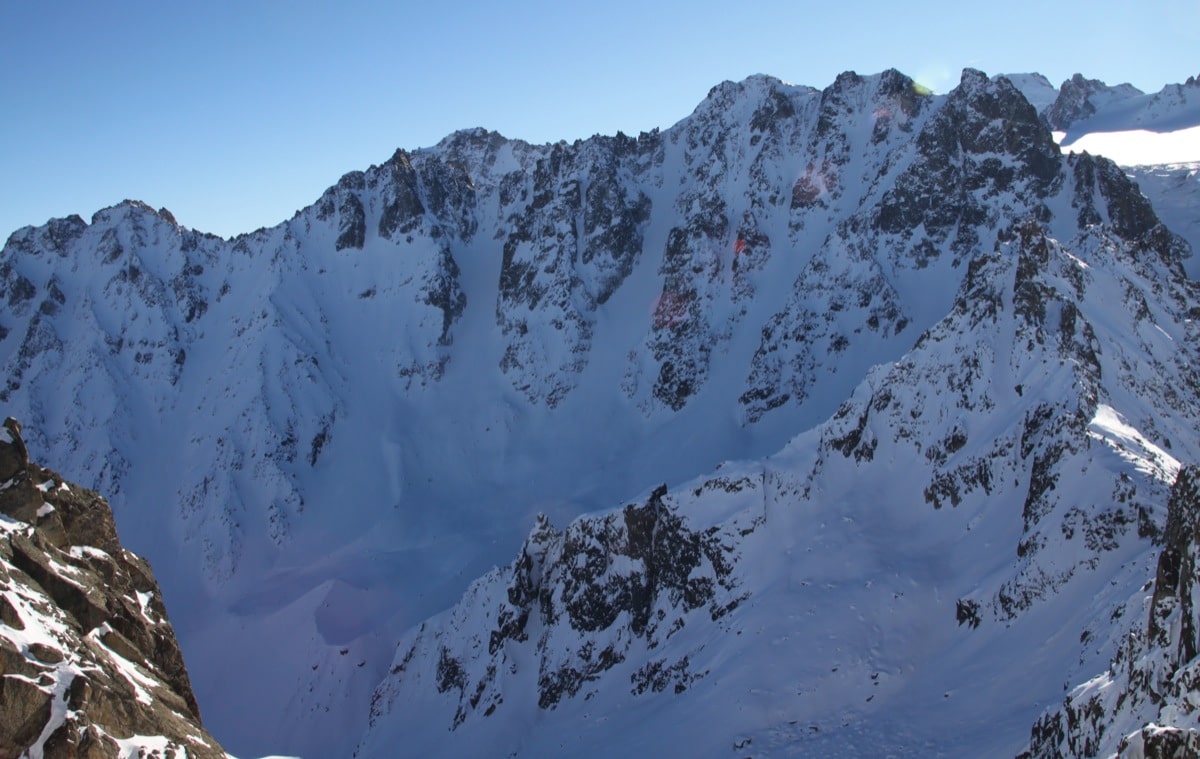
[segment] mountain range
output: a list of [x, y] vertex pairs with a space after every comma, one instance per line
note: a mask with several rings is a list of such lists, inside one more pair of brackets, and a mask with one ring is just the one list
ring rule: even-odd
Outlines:
[[138, 201], [15, 231], [0, 253], [0, 405], [23, 423], [29, 450], [111, 500], [122, 541], [153, 564], [207, 726], [230, 752], [321, 757], [419, 755], [587, 755], [670, 750], [700, 755], [1098, 755], [1192, 741], [1191, 668], [1197, 647], [1192, 598], [1195, 480], [1187, 465], [1200, 462], [1200, 302], [1195, 281], [1200, 209], [1196, 164], [1127, 168], [1069, 146], [1091, 123], [1175, 131], [1200, 125], [1196, 79], [1152, 96], [1075, 77], [1057, 91], [1037, 75], [991, 77], [968, 69], [952, 92], [936, 96], [899, 72], [842, 75], [822, 91], [760, 76], [716, 86], [692, 114], [667, 130], [535, 146], [478, 128], [349, 174], [286, 223], [227, 240], [201, 233]]

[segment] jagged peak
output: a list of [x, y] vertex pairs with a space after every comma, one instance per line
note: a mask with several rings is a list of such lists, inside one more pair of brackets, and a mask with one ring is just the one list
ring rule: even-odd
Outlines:
[[765, 100], [792, 103], [796, 98], [818, 94], [818, 90], [807, 86], [790, 84], [778, 78], [763, 74], [753, 74], [739, 81], [726, 80], [711, 88], [705, 97], [693, 112], [692, 117], [704, 117], [711, 113], [740, 112], [744, 109], [754, 109]]
[[410, 152], [398, 147], [390, 158], [385, 163], [380, 165], [380, 167], [393, 167], [405, 169], [411, 169], [412, 164]]
[[157, 210], [150, 205], [140, 200], [126, 199], [118, 203], [98, 211], [92, 216], [91, 224], [115, 222], [120, 219], [153, 217], [165, 222], [176, 228], [180, 226], [172, 213], [164, 207]]
[[65, 217], [57, 217], [49, 219], [45, 224], [39, 226], [29, 225], [15, 230], [8, 238], [5, 245], [31, 245], [40, 236], [47, 237], [52, 247], [58, 247], [66, 241], [78, 237], [89, 225], [77, 214], [72, 214]]
[[906, 91], [913, 90], [920, 94], [931, 94], [930, 90], [917, 82], [911, 77], [895, 68], [889, 68], [880, 73], [878, 77], [880, 92], [884, 94], [896, 94]]
[[978, 87], [986, 87], [991, 81], [986, 73], [980, 70], [970, 67], [966, 67], [961, 71], [959, 87], [971, 88]]
[[873, 104], [876, 100], [916, 96], [922, 98], [932, 95], [932, 91], [897, 69], [890, 68], [876, 74], [860, 75], [853, 71], [845, 71], [838, 75], [834, 82], [821, 92], [822, 102], [835, 101], [845, 101], [850, 93], [859, 92], [867, 104]]
[[1124, 101], [1144, 95], [1142, 91], [1129, 84], [1110, 86], [1100, 80], [1085, 78], [1082, 74], [1076, 73], [1069, 79], [1064, 81], [1060, 87], [1058, 97], [1044, 110], [1044, 119], [1052, 129], [1065, 130], [1073, 124], [1088, 119], [1097, 113], [1097, 104], [1105, 102]]
[[951, 102], [978, 112], [986, 118], [1004, 120], [1008, 122], [1025, 124], [1031, 131], [1030, 138], [1036, 133], [1037, 147], [1047, 156], [1057, 156], [1059, 152], [1050, 132], [1042, 122], [1036, 109], [1017, 85], [1007, 76], [988, 77], [987, 73], [971, 68], [965, 68], [960, 79], [960, 84], [949, 92]]
[[[1027, 102], [1023, 93], [1009, 77], [1003, 76], [990, 77], [983, 71], [969, 67], [963, 69], [959, 85], [952, 90], [950, 94], [960, 99], [971, 99], [983, 94], [990, 94], [1010, 98], [1014, 95], [1019, 96], [1020, 100]], [[1037, 114], [1030, 106], [1034, 119]]]
[[706, 97], [708, 99], [740, 95], [749, 92], [755, 92], [759, 93], [766, 92], [779, 88], [793, 88], [794, 85], [789, 84], [778, 78], [767, 74], [755, 73], [737, 81], [731, 80], [726, 80], [712, 87]]
[[334, 186], [330, 187], [325, 194], [341, 189], [346, 190], [362, 190], [365, 184], [365, 180], [366, 172], [362, 170], [353, 170], [342, 175]]
[[[507, 142], [525, 146], [529, 145], [522, 140], [509, 138], [497, 131], [479, 127], [457, 130], [441, 139], [433, 148], [438, 151], [453, 151], [487, 149], [496, 149]], [[417, 152], [429, 152], [428, 148]]]

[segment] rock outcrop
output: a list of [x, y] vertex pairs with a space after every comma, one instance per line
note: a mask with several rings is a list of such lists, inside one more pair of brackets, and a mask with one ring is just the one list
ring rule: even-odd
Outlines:
[[0, 439], [0, 756], [86, 757], [90, 759], [141, 756], [218, 758], [227, 755], [204, 729], [179, 647], [151, 569], [145, 561], [121, 547], [108, 503], [94, 492], [64, 481], [57, 473], [30, 462], [18, 422], [8, 418]]
[[1200, 757], [1200, 583], [1200, 467], [1192, 465], [1181, 468], [1171, 492], [1165, 532], [1155, 578], [1142, 589], [1154, 591], [1142, 597], [1149, 607], [1148, 620], [1132, 629], [1107, 671], [1072, 690], [1059, 708], [1043, 715], [1033, 727], [1030, 747], [1023, 757]]
[[[533, 708], [548, 712], [574, 700], [589, 700], [606, 691], [636, 698], [666, 692], [680, 695], [704, 679], [708, 671], [694, 659], [703, 649], [680, 632], [709, 625], [728, 633], [727, 616], [749, 597], [733, 569], [739, 557], [738, 538], [751, 534], [763, 524], [761, 512], [742, 515], [725, 524], [709, 525], [688, 516], [689, 505], [704, 492], [714, 490], [737, 502], [761, 504], [762, 482], [749, 478], [715, 477], [693, 491], [670, 497], [665, 486], [656, 487], [643, 502], [576, 520], [560, 532], [542, 515], [512, 564], [475, 581], [460, 605], [414, 630], [399, 645], [392, 671], [372, 697], [371, 722], [387, 723], [408, 699], [431, 698], [445, 705], [450, 731], [489, 720], [497, 724]], [[384, 749], [369, 736], [360, 750], [369, 755]]]

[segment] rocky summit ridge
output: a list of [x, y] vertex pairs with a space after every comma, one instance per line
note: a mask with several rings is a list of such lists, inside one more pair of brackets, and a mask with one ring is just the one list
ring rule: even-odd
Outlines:
[[761, 76], [715, 86], [693, 114], [666, 130], [538, 146], [473, 129], [345, 177], [281, 225], [225, 240], [180, 226], [170, 213], [135, 202], [16, 231], [0, 253], [0, 402], [29, 424], [31, 445], [112, 498], [124, 538], [156, 563], [209, 725], [237, 753], [291, 752], [316, 757], [497, 753], [575, 755], [647, 752], [1008, 755], [1052, 749], [1029, 727], [1115, 658], [1165, 538], [1171, 488], [1182, 465], [1200, 460], [1197, 289], [1184, 270], [1191, 251], [1124, 171], [1102, 157], [1060, 151], [1040, 111], [1013, 80], [967, 69], [952, 92], [935, 96], [899, 72], [842, 75], [822, 91]]
[[226, 757], [224, 751], [202, 727], [198, 705], [159, 588], [147, 562], [121, 547], [109, 506], [97, 493], [63, 480], [57, 473], [30, 462], [18, 422], [8, 418], [0, 437], [0, 756], [57, 757]]

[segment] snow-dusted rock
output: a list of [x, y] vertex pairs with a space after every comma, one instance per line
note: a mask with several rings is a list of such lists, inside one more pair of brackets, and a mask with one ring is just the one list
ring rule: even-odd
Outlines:
[[[478, 579], [454, 608], [416, 627], [399, 643], [390, 673], [372, 699], [372, 719], [359, 756], [380, 756], [399, 740], [415, 741], [422, 752], [469, 756], [482, 744], [500, 752], [591, 756], [601, 735], [605, 751], [664, 750], [710, 753], [713, 746], [820, 753], [852, 750], [916, 755], [928, 746], [969, 754], [1015, 753], [1040, 700], [1054, 695], [1064, 678], [1118, 644], [1121, 636], [1103, 626], [1123, 616], [1141, 566], [1153, 552], [1179, 463], [1158, 441], [1179, 455], [1196, 456], [1200, 392], [1192, 367], [1200, 341], [1189, 316], [1196, 288], [1180, 274], [1175, 239], [1149, 230], [1129, 241], [1100, 225], [1060, 243], [1033, 217], [1001, 229], [991, 250], [974, 252], [951, 309], [900, 361], [874, 369], [830, 420], [766, 461], [729, 464], [715, 475], [614, 511], [579, 518], [560, 533], [541, 520], [512, 564]], [[1086, 626], [1083, 635], [1055, 636], [1064, 617]], [[641, 524], [653, 524], [654, 544], [637, 540]], [[990, 719], [1013, 730], [977, 731]], [[1178, 517], [1167, 517], [1169, 536], [1179, 532]], [[1179, 513], [1178, 483], [1170, 510]], [[1169, 740], [1155, 732], [1146, 745]]]
[[0, 441], [0, 457], [12, 453], [25, 462], [0, 483], [0, 674], [0, 752], [5, 756], [82, 756], [111, 757], [149, 754], [218, 757], [227, 756], [200, 724], [200, 714], [183, 661], [156, 582], [147, 562], [122, 548], [107, 503], [94, 492], [66, 482], [54, 472], [28, 462], [18, 426], [9, 418], [5, 439]]
[[1133, 624], [1107, 671], [1074, 688], [1059, 707], [1044, 714], [1033, 727], [1030, 747], [1024, 756], [1123, 757], [1179, 757], [1195, 755], [1200, 748], [1200, 679], [1200, 660], [1196, 659], [1200, 648], [1196, 584], [1200, 576], [1197, 555], [1200, 550], [1200, 469], [1193, 465], [1181, 468], [1172, 489], [1157, 571], [1130, 605], [1149, 614], [1133, 616]]
[[1058, 98], [1044, 111], [1044, 117], [1048, 126], [1052, 129], [1065, 131], [1073, 124], [1095, 116], [1099, 110], [1107, 110], [1117, 104], [1137, 98], [1144, 95], [1142, 91], [1128, 84], [1110, 86], [1099, 80], [1086, 78], [1077, 72], [1071, 79], [1064, 81], [1060, 88]]

